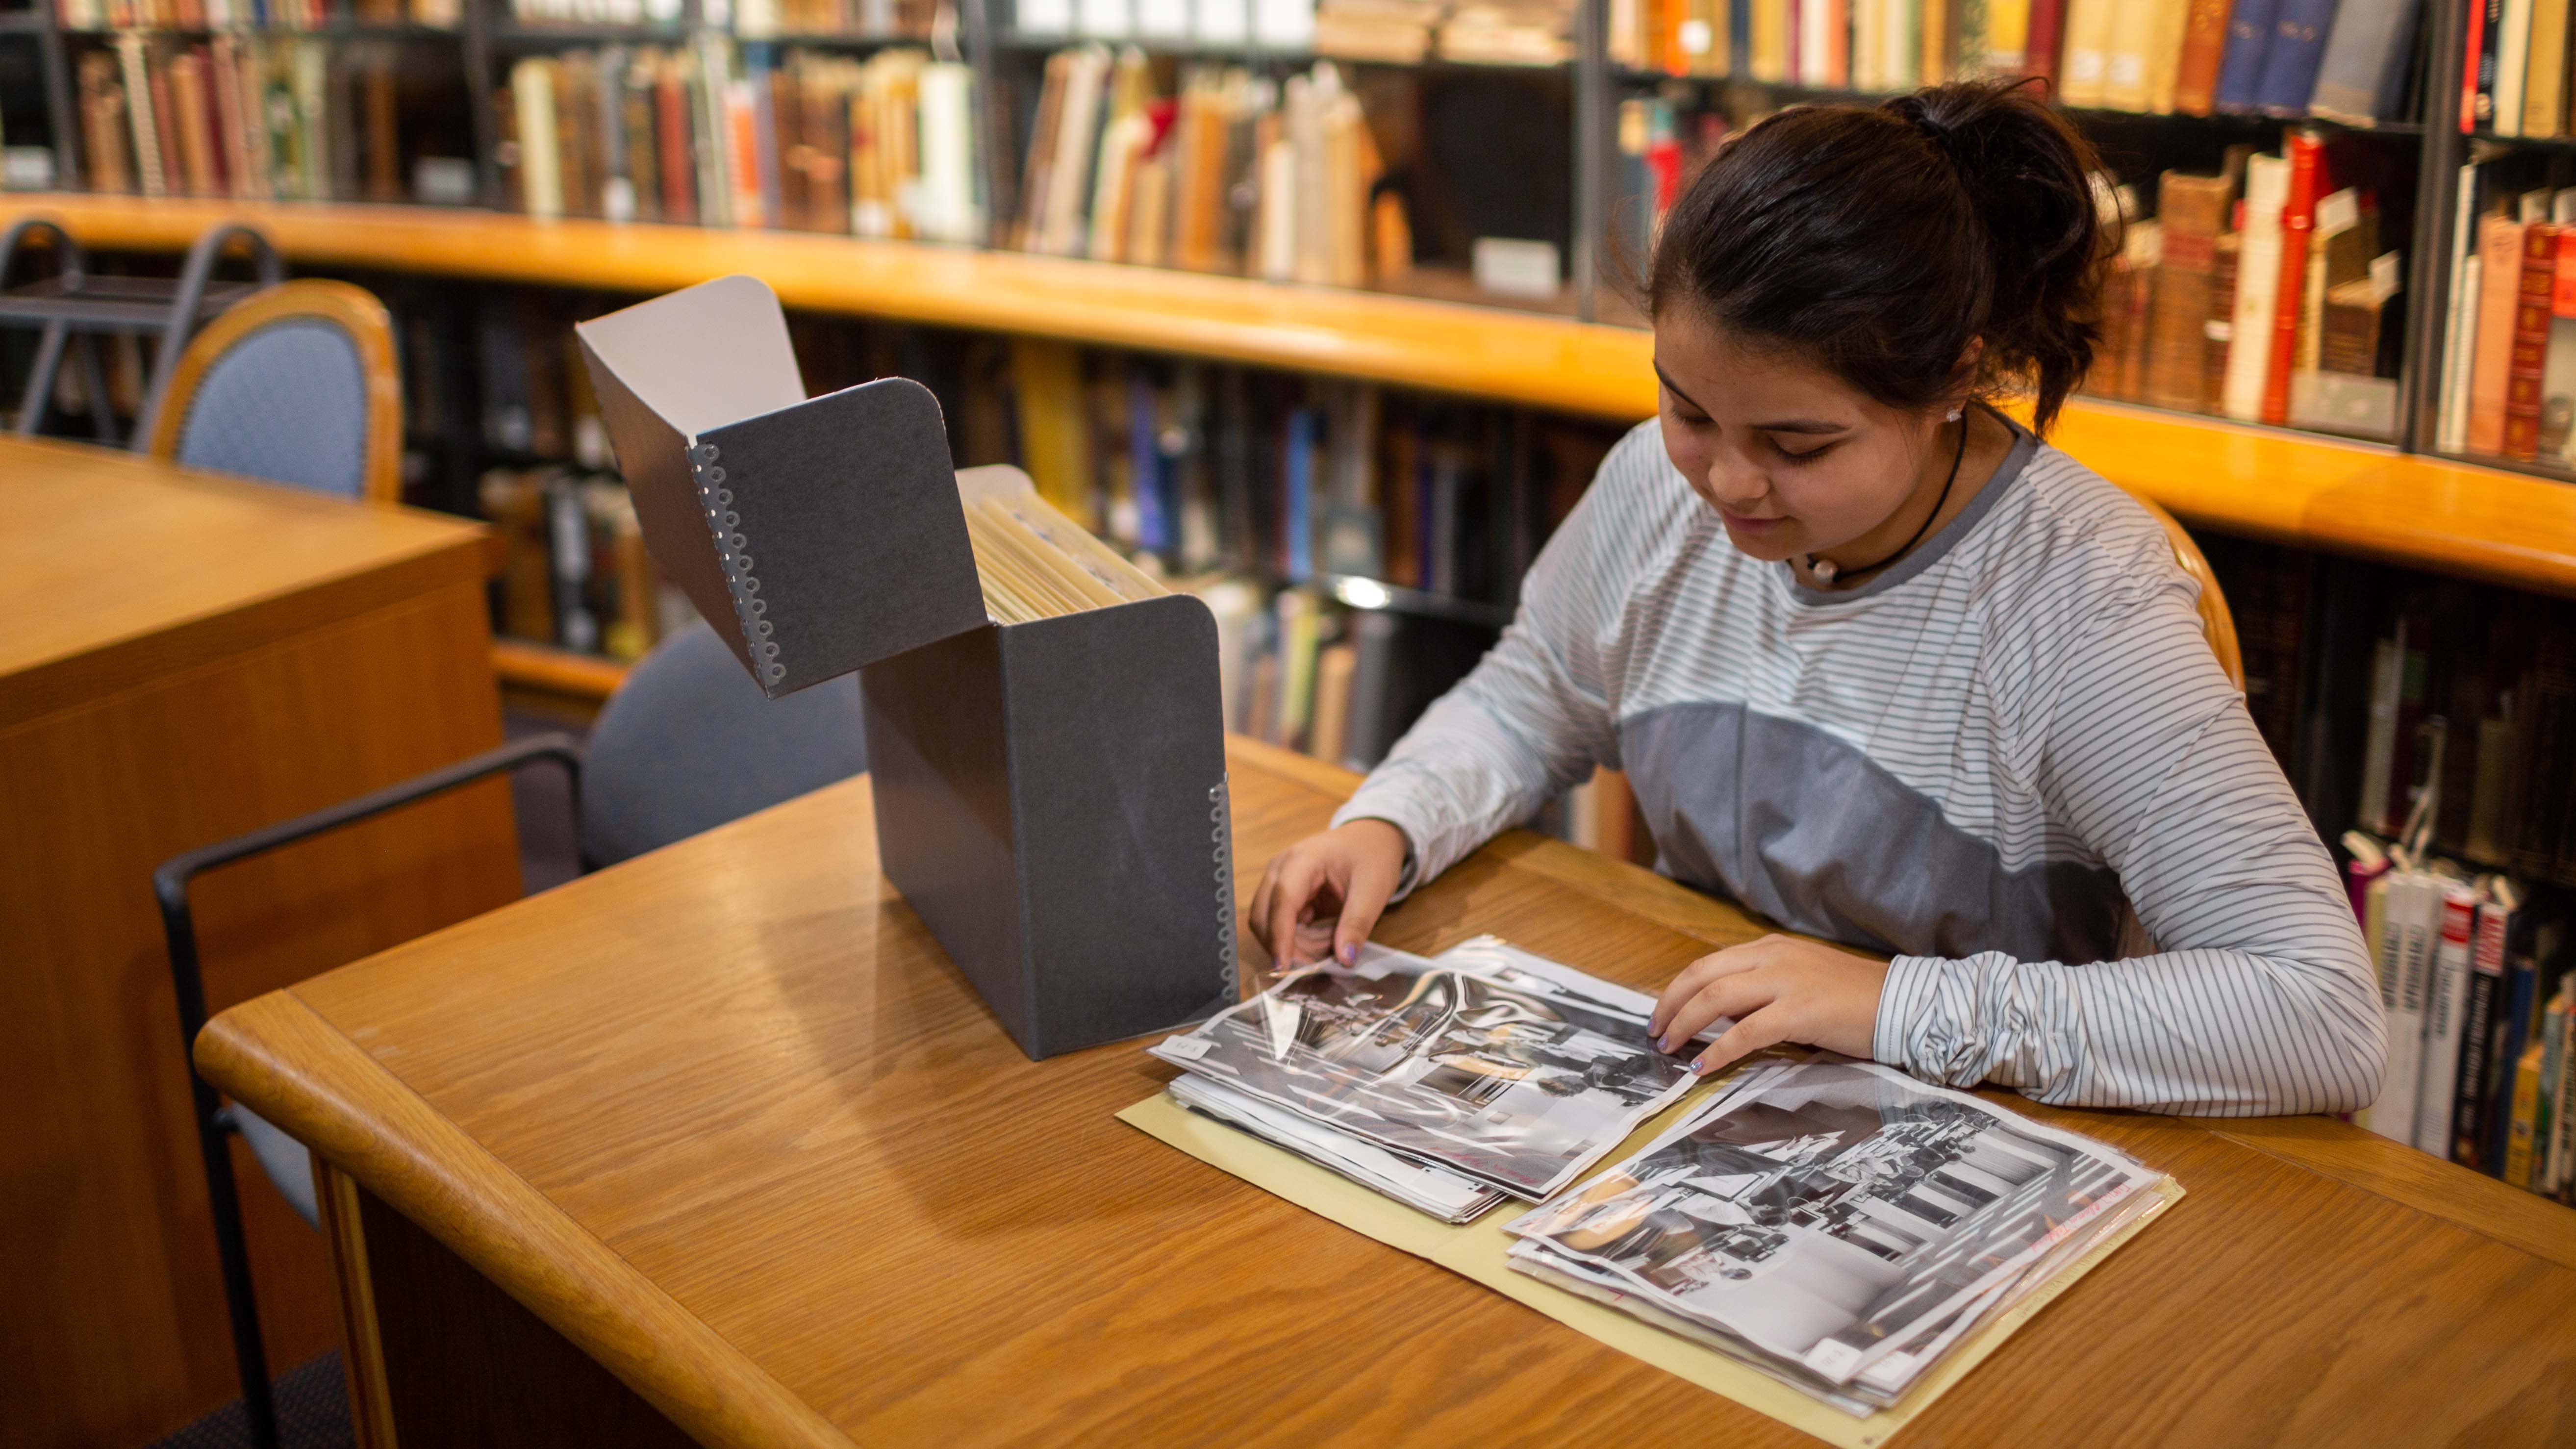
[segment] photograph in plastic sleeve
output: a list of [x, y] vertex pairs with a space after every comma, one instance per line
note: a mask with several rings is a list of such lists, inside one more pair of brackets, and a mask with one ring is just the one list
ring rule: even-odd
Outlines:
[[1385, 1146], [1438, 1164], [1533, 1201], [1567, 1183], [1695, 1081], [1686, 1060], [1656, 1051], [1642, 1014], [1619, 1010], [1594, 996], [1498, 981], [1481, 971], [1371, 946], [1353, 968], [1327, 967], [1303, 971], [1198, 1028], [1152, 1047], [1157, 1056]]
[[1211, 1078], [1186, 1073], [1171, 1082], [1166, 1092], [1179, 1105], [1237, 1128], [1451, 1225], [1470, 1222], [1508, 1198], [1497, 1189], [1312, 1121], [1275, 1104], [1253, 1098]]
[[1832, 1383], [1897, 1388], [1922, 1366], [1934, 1338], [2071, 1235], [2091, 1229], [2104, 1212], [2160, 1176], [2109, 1146], [2035, 1124], [1873, 1064], [1819, 1061], [1782, 1069], [1693, 1113], [1653, 1145], [1563, 1198], [1508, 1225], [1556, 1257], [1633, 1282], [1655, 1306], [1737, 1336]]

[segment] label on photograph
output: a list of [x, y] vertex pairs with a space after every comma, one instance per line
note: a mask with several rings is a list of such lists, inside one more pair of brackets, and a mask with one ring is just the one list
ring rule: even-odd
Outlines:
[[1165, 1040], [1161, 1045], [1163, 1054], [1181, 1057], [1194, 1061], [1204, 1057], [1212, 1048], [1212, 1044], [1204, 1039], [1186, 1035], [1176, 1035]]

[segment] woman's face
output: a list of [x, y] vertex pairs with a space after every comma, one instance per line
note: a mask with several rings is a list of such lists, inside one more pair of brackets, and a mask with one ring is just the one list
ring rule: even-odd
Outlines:
[[1659, 421], [1668, 455], [1702, 499], [1719, 512], [1734, 547], [1765, 562], [1827, 553], [1868, 535], [1890, 519], [1915, 489], [1939, 414], [1915, 415], [1880, 405], [1824, 371], [1776, 350], [1742, 346], [1694, 310], [1683, 306], [1656, 322], [1654, 355], [1659, 381]]

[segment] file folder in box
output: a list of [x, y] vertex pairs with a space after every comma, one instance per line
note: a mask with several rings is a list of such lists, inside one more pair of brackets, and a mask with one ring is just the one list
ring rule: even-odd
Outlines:
[[1235, 916], [1214, 618], [1195, 597], [1174, 594], [1006, 626], [987, 618], [965, 521], [965, 499], [1029, 488], [1016, 468], [953, 469], [937, 401], [916, 382], [890, 378], [807, 400], [775, 294], [755, 278], [729, 276], [578, 325], [585, 360], [650, 552], [772, 697], [859, 670], [882, 869], [1020, 1046], [1033, 1059], [1169, 1027], [1235, 999]]

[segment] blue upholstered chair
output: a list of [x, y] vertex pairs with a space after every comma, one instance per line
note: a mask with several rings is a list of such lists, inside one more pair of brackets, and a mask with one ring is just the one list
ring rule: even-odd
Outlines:
[[270, 288], [233, 307], [199, 332], [182, 354], [163, 393], [153, 400], [137, 438], [142, 451], [192, 467], [243, 475], [343, 497], [390, 503], [400, 500], [401, 395], [390, 319], [379, 300], [360, 288], [337, 281], [299, 280]]
[[846, 676], [774, 701], [767, 699], [713, 628], [702, 620], [666, 639], [638, 664], [595, 721], [585, 750], [585, 790], [581, 802], [580, 844], [591, 865], [610, 865], [854, 775], [866, 768], [857, 677]]
[[[767, 700], [713, 629], [701, 621], [670, 637], [638, 663], [604, 708], [585, 747], [560, 734], [531, 737], [357, 799], [175, 857], [153, 875], [172, 963], [185, 1049], [190, 1049], [207, 1016], [188, 897], [189, 881], [206, 870], [336, 829], [493, 775], [541, 761], [557, 762], [569, 772], [584, 866], [611, 865], [858, 773], [866, 766], [857, 679], [844, 678], [774, 701]], [[267, 1176], [309, 1224], [318, 1222], [309, 1153], [301, 1143], [238, 1105], [226, 1105], [193, 1069], [190, 1075], [248, 1422], [254, 1443], [269, 1449], [279, 1442], [226, 1133], [239, 1131]]]

